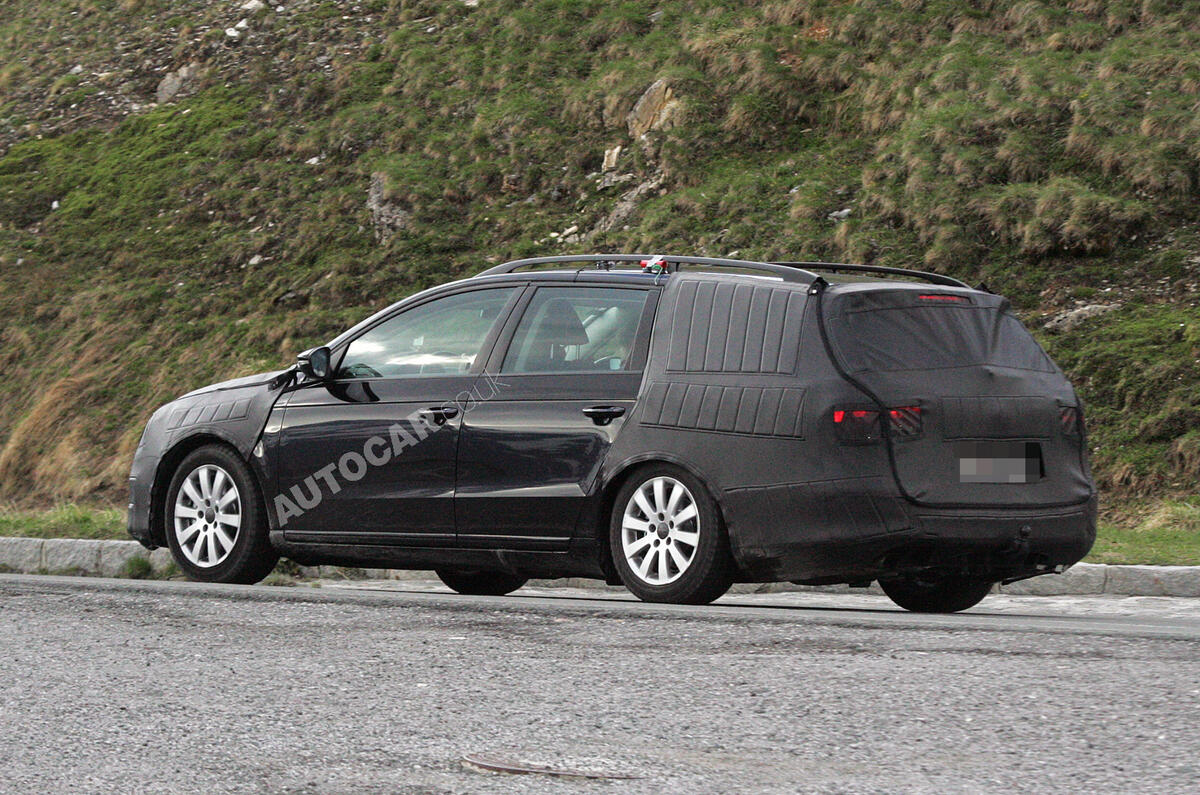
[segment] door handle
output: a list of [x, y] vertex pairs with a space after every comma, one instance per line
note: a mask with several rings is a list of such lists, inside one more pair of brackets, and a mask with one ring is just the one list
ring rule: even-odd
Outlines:
[[583, 414], [587, 416], [593, 420], [595, 424], [601, 426], [609, 424], [614, 419], [623, 416], [626, 411], [624, 407], [618, 406], [593, 406], [582, 409]]
[[431, 407], [420, 411], [419, 416], [430, 420], [436, 425], [441, 425], [458, 415], [459, 410], [456, 406], [448, 405]]

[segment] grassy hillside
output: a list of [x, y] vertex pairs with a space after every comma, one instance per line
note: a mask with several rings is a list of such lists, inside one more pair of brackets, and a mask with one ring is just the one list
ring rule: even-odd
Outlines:
[[[117, 500], [144, 418], [161, 401], [213, 380], [276, 367], [365, 314], [421, 287], [518, 255], [617, 249], [831, 259], [935, 268], [1006, 293], [1079, 386], [1088, 402], [1099, 478], [1114, 497], [1195, 492], [1200, 468], [1200, 30], [1195, 3], [1131, 0], [1056, 2], [609, 2], [604, 0], [304, 2], [243, 10], [241, 0], [7, 0], [0, 28], [0, 499], [19, 504]], [[1104, 307], [1058, 334], [1041, 330], [1044, 323], [1087, 304]]]

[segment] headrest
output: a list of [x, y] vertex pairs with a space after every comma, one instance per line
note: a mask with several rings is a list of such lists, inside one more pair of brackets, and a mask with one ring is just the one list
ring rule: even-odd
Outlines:
[[533, 335], [536, 342], [545, 344], [570, 345], [584, 345], [590, 341], [585, 329], [572, 303], [562, 298], [557, 298], [547, 302], [542, 311]]

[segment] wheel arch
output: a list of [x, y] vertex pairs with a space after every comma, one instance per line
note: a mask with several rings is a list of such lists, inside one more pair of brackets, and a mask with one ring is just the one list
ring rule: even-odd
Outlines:
[[715, 502], [722, 523], [728, 532], [728, 514], [721, 490], [704, 470], [688, 460], [669, 453], [659, 452], [646, 452], [625, 460], [613, 468], [604, 481], [597, 504], [597, 513], [594, 518], [595, 538], [601, 568], [609, 584], [620, 584], [609, 543], [610, 520], [617, 493], [639, 471], [652, 466], [666, 464], [683, 469], [701, 482]]
[[265, 510], [265, 492], [255, 467], [251, 465], [232, 442], [222, 436], [209, 432], [198, 432], [178, 440], [162, 455], [156, 470], [150, 496], [150, 514], [149, 518], [151, 539], [160, 546], [168, 546], [162, 519], [165, 514], [167, 493], [171, 481], [178, 467], [187, 456], [196, 450], [209, 445], [222, 447], [246, 463], [259, 499]]

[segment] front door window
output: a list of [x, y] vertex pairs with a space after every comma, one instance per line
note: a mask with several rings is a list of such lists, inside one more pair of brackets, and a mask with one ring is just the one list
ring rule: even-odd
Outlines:
[[432, 301], [405, 311], [368, 330], [350, 344], [337, 372], [338, 379], [382, 378], [466, 375], [475, 362], [495, 321], [516, 288], [496, 288], [461, 293]]

